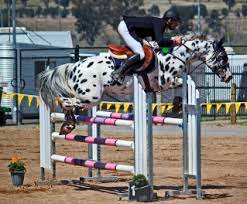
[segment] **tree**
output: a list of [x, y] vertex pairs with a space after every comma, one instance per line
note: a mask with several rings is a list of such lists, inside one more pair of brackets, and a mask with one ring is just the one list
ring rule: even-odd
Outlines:
[[242, 14], [245, 18], [247, 15], [247, 4], [243, 4], [242, 7]]
[[218, 32], [219, 34], [221, 29], [222, 25], [221, 27], [221, 22], [219, 18], [219, 14], [218, 10], [213, 9], [211, 12], [211, 13], [208, 19], [207, 18], [208, 26], [208, 27], [212, 29], [213, 32]]
[[49, 0], [42, 0], [42, 1], [44, 4], [47, 10], [49, 7]]
[[152, 16], [159, 16], [160, 14], [160, 10], [158, 6], [154, 4], [148, 9], [147, 13]]
[[21, 0], [22, 7], [25, 8], [26, 8], [28, 0]]
[[64, 9], [69, 6], [70, 1], [68, 0], [55, 0], [55, 3], [59, 5], [63, 6]]
[[[184, 34], [193, 29], [193, 24], [191, 20], [194, 19], [194, 16], [197, 15], [197, 6], [193, 5], [190, 5], [186, 6], [173, 6], [178, 12], [180, 16], [182, 22], [180, 26], [179, 27], [179, 33], [180, 33]], [[208, 15], [207, 7], [204, 4], [200, 4], [201, 16], [204, 17]]]
[[231, 8], [235, 6], [236, 2], [235, 0], [223, 0], [228, 7], [229, 11], [231, 11]]
[[120, 20], [122, 15], [126, 14], [127, 15], [145, 15], [145, 10], [140, 8], [143, 4], [143, 0], [131, 0], [133, 1], [125, 0], [120, 1], [118, 0], [99, 0], [95, 1], [89, 0], [72, 0], [73, 4], [72, 10], [72, 14], [76, 17], [77, 21], [76, 22], [77, 31], [80, 33], [82, 38], [86, 40], [89, 44], [93, 44], [96, 38], [100, 33], [100, 29], [104, 27], [108, 24], [111, 25], [115, 29], [116, 29]]
[[39, 6], [36, 8], [35, 15], [36, 16], [40, 17], [43, 11], [41, 6]]
[[221, 13], [225, 19], [227, 17], [229, 13], [228, 9], [224, 8], [221, 10]]
[[235, 12], [236, 17], [240, 18], [241, 14], [240, 13], [240, 9], [237, 9]]
[[[201, 15], [202, 17], [206, 17], [208, 15], [208, 11], [206, 6], [204, 5], [206, 4], [200, 4], [200, 9]], [[197, 6], [195, 6], [195, 9], [197, 9]]]

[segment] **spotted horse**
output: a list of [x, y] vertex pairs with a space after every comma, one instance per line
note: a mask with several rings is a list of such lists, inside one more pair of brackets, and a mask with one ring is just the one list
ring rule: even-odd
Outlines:
[[[127, 76], [123, 84], [116, 83], [111, 77], [113, 72], [121, 61], [125, 58], [131, 55], [130, 49], [112, 45], [108, 47], [110, 52], [107, 56], [93, 56], [77, 62], [60, 65], [54, 69], [44, 71], [40, 74], [39, 81], [40, 94], [45, 103], [53, 110], [57, 98], [67, 118], [60, 130], [60, 134], [66, 134], [72, 131], [75, 127], [74, 111], [76, 107], [83, 110], [91, 108], [99, 103], [104, 93], [115, 96], [128, 95], [133, 95], [133, 77]], [[148, 43], [151, 45], [145, 47], [146, 61], [135, 70], [139, 80], [144, 90], [154, 92], [165, 91], [171, 88], [175, 88], [183, 83], [181, 76], [188, 63], [196, 60], [200, 60], [202, 64], [206, 65], [223, 81], [227, 83], [231, 80], [232, 74], [229, 68], [228, 56], [223, 46], [223, 38], [218, 42], [211, 37], [205, 36], [185, 35], [183, 38], [183, 44], [179, 46], [174, 47], [170, 53], [165, 54], [157, 47], [157, 43], [153, 42]]]

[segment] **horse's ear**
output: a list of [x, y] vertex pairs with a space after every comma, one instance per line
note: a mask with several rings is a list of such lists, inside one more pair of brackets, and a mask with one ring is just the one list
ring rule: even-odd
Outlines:
[[215, 40], [213, 43], [213, 46], [214, 50], [217, 50], [218, 46], [218, 41]]
[[218, 43], [218, 44], [222, 46], [225, 40], [225, 37], [223, 36]]

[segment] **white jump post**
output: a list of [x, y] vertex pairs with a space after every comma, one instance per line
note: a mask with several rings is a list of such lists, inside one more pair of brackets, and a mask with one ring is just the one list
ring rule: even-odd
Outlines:
[[191, 77], [184, 74], [183, 79], [187, 81], [187, 86], [183, 85], [183, 91], [184, 95], [183, 102], [183, 112], [184, 110], [183, 119], [184, 123], [183, 126], [184, 130], [183, 141], [183, 168], [184, 166], [183, 173], [184, 183], [183, 190], [186, 194], [189, 191], [188, 186], [189, 178], [194, 178], [196, 181], [196, 194], [198, 199], [202, 199], [201, 178], [201, 128], [200, 124], [201, 120], [200, 113], [200, 99], [199, 92], [196, 88], [195, 84]]
[[193, 193], [189, 190], [189, 179], [192, 178], [196, 180], [196, 196], [198, 199], [202, 199], [201, 178], [201, 143], [200, 108], [200, 101], [199, 92], [196, 88], [195, 84], [191, 77], [185, 73], [183, 73], [183, 86], [182, 90], [183, 94], [183, 121], [182, 125], [183, 131], [183, 189], [182, 191], [176, 190], [178, 191], [167, 191], [164, 197], [170, 197], [175, 195], [184, 194], [189, 194]]
[[53, 152], [52, 148], [51, 131], [50, 109], [45, 104], [40, 95], [40, 105], [39, 109], [40, 125], [40, 161], [41, 175], [41, 179], [44, 180], [45, 178], [45, 169], [51, 169], [52, 165], [51, 158], [51, 153]]

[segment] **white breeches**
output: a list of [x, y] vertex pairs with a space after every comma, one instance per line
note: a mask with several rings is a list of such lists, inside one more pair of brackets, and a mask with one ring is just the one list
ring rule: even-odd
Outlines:
[[141, 61], [145, 56], [143, 48], [141, 44], [141, 43], [136, 40], [131, 36], [127, 27], [126, 23], [122, 20], [119, 24], [118, 27], [118, 31], [121, 36], [125, 42], [128, 47], [135, 53], [139, 54], [140, 56]]

